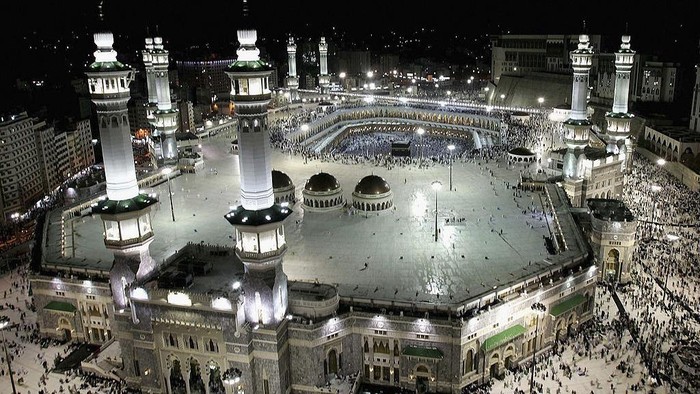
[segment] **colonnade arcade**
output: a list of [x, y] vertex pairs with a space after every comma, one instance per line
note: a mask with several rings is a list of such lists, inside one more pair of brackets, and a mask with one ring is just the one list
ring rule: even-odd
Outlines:
[[182, 359], [176, 355], [171, 354], [166, 357], [166, 365], [164, 371], [164, 376], [166, 392], [172, 394], [226, 394], [226, 390], [222, 378], [223, 371], [221, 365], [217, 362], [211, 359], [204, 363], [194, 356], [190, 356]]
[[293, 142], [299, 143], [320, 132], [332, 127], [341, 122], [362, 120], [376, 118], [392, 118], [398, 120], [410, 120], [420, 122], [428, 122], [452, 126], [467, 126], [496, 132], [500, 131], [501, 120], [483, 115], [426, 110], [404, 107], [373, 106], [351, 109], [339, 110], [326, 117], [321, 118], [290, 134], [289, 139]]

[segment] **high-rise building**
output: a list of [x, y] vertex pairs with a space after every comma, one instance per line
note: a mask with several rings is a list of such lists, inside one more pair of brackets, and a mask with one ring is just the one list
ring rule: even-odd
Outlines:
[[44, 196], [52, 192], [71, 176], [94, 163], [90, 122], [86, 119], [66, 127], [59, 125], [55, 126], [35, 117], [30, 117], [25, 111], [2, 119], [0, 124], [0, 160], [0, 208], [2, 215], [0, 222], [6, 221], [14, 213], [22, 213]]
[[69, 164], [69, 177], [94, 164], [95, 160], [94, 147], [92, 141], [92, 133], [89, 119], [83, 119], [77, 121], [69, 120], [65, 123], [56, 127], [66, 134], [66, 141], [68, 150]]
[[179, 127], [182, 132], [195, 131], [195, 122], [193, 104], [191, 101], [185, 100], [180, 100], [177, 105], [178, 105], [178, 111], [180, 118], [180, 122]]
[[640, 101], [645, 102], [657, 102], [670, 103], [674, 102], [677, 91], [677, 83], [680, 65], [675, 63], [654, 61], [646, 61], [641, 67], [641, 79], [639, 82], [638, 96]]
[[198, 106], [211, 106], [214, 95], [223, 98], [228, 98], [231, 91], [230, 80], [225, 73], [226, 67], [232, 63], [236, 59], [228, 58], [214, 58], [212, 59], [182, 60], [176, 61], [176, 65], [180, 83], [180, 87], [187, 91], [187, 96], [182, 98], [195, 99], [194, 104]]

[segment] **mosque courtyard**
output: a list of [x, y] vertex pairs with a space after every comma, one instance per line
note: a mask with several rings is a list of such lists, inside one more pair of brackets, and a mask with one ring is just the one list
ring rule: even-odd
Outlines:
[[[394, 209], [382, 213], [342, 210], [321, 213], [305, 212], [298, 201], [286, 224], [287, 253], [284, 258], [284, 269], [290, 280], [313, 281], [337, 285], [341, 296], [444, 304], [461, 302], [549, 268], [543, 238], [549, 235], [547, 220], [543, 217], [540, 196], [536, 193], [516, 191], [513, 187], [518, 184], [518, 171], [505, 168], [504, 162], [455, 159], [452, 170], [452, 191], [449, 190], [449, 165], [437, 164], [422, 168], [410, 165], [388, 168], [368, 163], [351, 165], [303, 158], [273, 150], [272, 167], [287, 174], [296, 186], [296, 199], [300, 200], [306, 179], [319, 172], [326, 172], [336, 177], [343, 189], [343, 195], [350, 206], [355, 185], [362, 177], [372, 174], [384, 177], [394, 193]], [[151, 254], [159, 263], [190, 242], [230, 246], [234, 244], [234, 230], [224, 218], [230, 207], [239, 204], [240, 185], [237, 155], [229, 151], [231, 135], [222, 134], [201, 141], [206, 168], [195, 174], [183, 174], [171, 180], [175, 222], [171, 218], [167, 182], [142, 191], [158, 193], [160, 201], [153, 207], [152, 216], [155, 239], [150, 247]], [[75, 243], [74, 256], [100, 262], [108, 270], [112, 257], [102, 242], [102, 222], [95, 216], [79, 218], [66, 227], [66, 237], [72, 237]], [[437, 206], [438, 240], [434, 233], [436, 195]], [[436, 193], [430, 186], [437, 179], [443, 187]]]

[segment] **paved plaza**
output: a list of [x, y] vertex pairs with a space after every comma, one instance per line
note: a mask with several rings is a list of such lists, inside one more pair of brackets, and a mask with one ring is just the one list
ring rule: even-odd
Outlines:
[[[543, 260], [547, 255], [542, 237], [549, 234], [544, 217], [530, 212], [531, 206], [542, 212], [538, 194], [522, 192], [514, 197], [515, 190], [507, 187], [518, 184], [518, 172], [504, 168], [504, 163], [454, 160], [453, 169], [453, 191], [449, 191], [449, 166], [439, 164], [422, 169], [412, 166], [387, 168], [366, 164], [352, 165], [315, 160], [306, 162], [302, 157], [273, 152], [273, 168], [287, 173], [296, 185], [296, 199], [300, 199], [306, 179], [316, 173], [324, 171], [335, 176], [342, 186], [344, 197], [349, 200], [356, 184], [362, 177], [372, 174], [386, 178], [394, 193], [394, 210], [378, 214], [351, 213], [345, 210], [323, 213], [305, 212], [298, 202], [286, 224], [288, 251], [284, 259], [284, 269], [290, 280], [316, 281], [338, 285], [340, 295], [416, 302], [453, 303], [470, 298], [547, 268]], [[240, 189], [237, 156], [229, 151], [231, 136], [219, 135], [203, 142], [205, 169], [196, 174], [184, 174], [171, 180], [176, 222], [172, 222], [166, 182], [144, 192], [157, 192], [161, 199], [152, 212], [155, 239], [150, 247], [151, 255], [160, 262], [189, 242], [232, 246], [234, 230], [224, 218], [230, 207], [238, 204]], [[75, 257], [111, 262], [111, 254], [103, 246], [101, 221], [96, 216], [77, 219], [66, 227], [68, 237], [71, 227], [75, 232]], [[438, 242], [434, 240], [436, 194], [430, 185], [437, 179], [444, 185], [438, 193]]]

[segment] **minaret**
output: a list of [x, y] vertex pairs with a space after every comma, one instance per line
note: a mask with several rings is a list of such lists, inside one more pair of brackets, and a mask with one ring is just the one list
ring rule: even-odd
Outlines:
[[327, 57], [328, 49], [328, 45], [326, 42], [325, 37], [321, 37], [319, 45], [320, 62], [320, 66], [319, 85], [323, 93], [326, 93], [328, 90], [328, 86], [330, 82], [330, 77], [328, 74]]
[[589, 84], [589, 71], [591, 67], [593, 51], [590, 45], [588, 35], [581, 33], [577, 49], [570, 53], [573, 71], [572, 103], [570, 117], [564, 123], [564, 141], [568, 147], [563, 159], [564, 188], [571, 201], [572, 206], [581, 207], [584, 202], [583, 177], [582, 169], [579, 162], [585, 158], [584, 149], [589, 145], [589, 132], [592, 124], [587, 115], [587, 100]]
[[[691, 108], [689, 129], [694, 131], [700, 133], [700, 62], [695, 65], [696, 78], [694, 86], [692, 93], [692, 104]], [[699, 43], [698, 49], [700, 49], [700, 45]]]
[[153, 38], [147, 37], [145, 40], [145, 46], [143, 51], [142, 49], [142, 55], [146, 76], [148, 100], [147, 109], [147, 117], [149, 121], [153, 119], [153, 112], [156, 110], [158, 101], [155, 84], [155, 71], [152, 60], [153, 48]]
[[172, 107], [170, 92], [168, 71], [169, 57], [168, 59], [169, 52], [164, 49], [163, 42], [161, 37], [153, 37], [153, 49], [151, 55], [154, 72], [154, 85], [157, 98], [157, 110], [153, 113], [154, 117], [151, 121], [162, 141], [162, 147], [161, 152], [165, 163], [170, 164], [177, 164], [178, 156], [177, 145], [175, 135], [178, 128], [178, 117], [177, 110]]
[[286, 79], [286, 85], [290, 92], [290, 97], [292, 101], [297, 100], [299, 96], [298, 95], [298, 91], [299, 81], [297, 76], [296, 65], [296, 50], [297, 48], [293, 37], [289, 36], [287, 45], [288, 59], [288, 76]]
[[153, 239], [150, 216], [150, 208], [157, 200], [139, 192], [135, 169], [128, 116], [127, 103], [130, 98], [129, 85], [133, 79], [133, 70], [127, 65], [120, 63], [117, 59], [117, 54], [112, 47], [114, 39], [111, 32], [94, 33], [94, 41], [98, 50], [94, 52], [95, 60], [88, 68], [86, 72], [92, 100], [96, 107], [106, 180], [107, 197], [93, 206], [92, 211], [101, 217], [104, 227], [104, 241], [106, 248], [114, 253], [114, 260], [110, 273], [110, 281], [116, 311], [124, 310], [128, 305], [125, 289], [130, 283], [147, 275], [155, 268], [155, 262], [150, 256], [148, 248]]
[[[256, 48], [257, 32], [244, 23], [237, 33], [240, 46], [237, 52], [237, 60], [225, 70], [232, 82], [231, 95], [238, 121], [238, 132], [241, 197], [242, 205], [229, 212], [225, 217], [235, 227], [236, 239], [235, 253], [245, 266], [243, 285], [245, 320], [254, 325], [263, 325], [269, 328], [275, 328], [284, 320], [287, 309], [287, 278], [282, 268], [282, 258], [287, 250], [283, 222], [292, 212], [289, 208], [274, 204], [274, 198], [272, 182], [271, 151], [269, 140], [267, 106], [272, 96], [268, 82], [272, 68], [258, 57], [260, 51]], [[244, 0], [244, 15], [247, 15], [247, 2]]]
[[582, 151], [589, 143], [589, 131], [592, 124], [588, 118], [587, 111], [587, 99], [589, 84], [589, 73], [593, 52], [590, 46], [588, 35], [582, 34], [579, 38], [578, 48], [571, 52], [570, 56], [572, 61], [573, 72], [572, 103], [570, 117], [564, 123], [564, 140], [568, 149], [564, 159], [563, 174], [565, 178], [578, 178], [577, 167], [577, 161], [578, 157]]
[[614, 99], [613, 107], [611, 112], [606, 113], [608, 144], [607, 151], [621, 155], [623, 170], [628, 169], [631, 159], [631, 145], [626, 143], [630, 135], [630, 127], [632, 115], [628, 113], [628, 101], [631, 70], [633, 66], [635, 51], [630, 49], [630, 36], [623, 35], [620, 49], [615, 54], [615, 61], [616, 73]]

